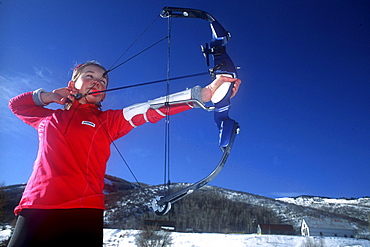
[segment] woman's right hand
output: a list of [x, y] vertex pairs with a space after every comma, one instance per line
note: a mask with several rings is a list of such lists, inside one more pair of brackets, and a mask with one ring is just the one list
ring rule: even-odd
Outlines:
[[71, 94], [76, 93], [74, 92], [75, 90], [74, 89], [67, 87], [62, 88], [56, 89], [51, 92], [42, 92], [40, 96], [42, 101], [46, 104], [53, 103], [57, 103], [63, 105], [67, 103], [68, 101], [68, 99], [73, 102], [75, 99]]

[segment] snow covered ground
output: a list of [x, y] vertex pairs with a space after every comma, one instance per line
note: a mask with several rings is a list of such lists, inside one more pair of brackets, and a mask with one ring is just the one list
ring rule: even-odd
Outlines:
[[[370, 241], [344, 238], [337, 238], [331, 237], [319, 238], [295, 236], [270, 235], [242, 234], [222, 234], [200, 233], [182, 233], [174, 232], [170, 234], [173, 240], [172, 242], [174, 247], [245, 247], [249, 246], [258, 247], [304, 247], [306, 242], [315, 243], [319, 246], [320, 242], [324, 244], [321, 246], [330, 247], [370, 247]], [[135, 247], [135, 238], [139, 231], [135, 230], [126, 230], [104, 229], [104, 239], [105, 247]]]
[[[201, 233], [182, 233], [175, 232], [171, 233], [172, 241], [174, 247], [244, 247], [250, 246], [257, 247], [306, 247], [308, 242], [317, 244], [315, 246], [336, 247], [370, 247], [370, 241], [366, 240], [351, 239], [347, 238], [327, 237], [321, 238], [294, 236], [272, 235], [240, 234], [223, 234]], [[135, 242], [136, 235], [140, 232], [137, 230], [128, 230], [104, 229], [104, 247], [136, 247]], [[11, 232], [10, 228], [5, 230], [0, 230], [0, 243], [8, 238]]]

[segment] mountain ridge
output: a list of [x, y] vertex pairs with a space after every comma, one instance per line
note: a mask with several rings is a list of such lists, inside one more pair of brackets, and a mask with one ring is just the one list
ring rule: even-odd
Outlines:
[[[169, 214], [165, 216], [157, 216], [149, 210], [148, 205], [154, 197], [166, 194], [166, 186], [159, 185], [136, 184], [107, 174], [105, 181], [106, 210], [104, 216], [106, 228], [141, 229], [147, 219], [161, 221], [176, 220], [178, 230], [196, 229], [203, 232], [238, 232], [251, 233], [255, 232], [256, 226], [263, 223], [274, 224], [291, 224], [298, 235], [302, 219], [306, 217], [323, 217], [338, 220], [348, 221], [355, 230], [358, 237], [369, 238], [369, 233], [370, 197], [344, 199], [342, 198], [337, 199], [325, 197], [303, 195], [291, 198], [281, 198], [275, 199], [240, 191], [231, 190], [214, 186], [207, 185], [196, 192], [175, 203]], [[15, 218], [12, 211], [18, 202], [26, 184], [1, 187], [3, 201], [0, 205], [2, 209], [0, 224], [11, 223]], [[188, 185], [187, 183], [178, 183], [171, 185], [172, 192]]]

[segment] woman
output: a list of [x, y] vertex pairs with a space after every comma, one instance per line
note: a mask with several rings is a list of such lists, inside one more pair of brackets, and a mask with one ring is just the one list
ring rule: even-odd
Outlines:
[[[166, 98], [173, 101], [196, 99], [205, 102], [209, 101], [216, 90], [224, 82], [235, 82], [233, 94], [237, 93], [241, 80], [225, 77], [220, 77], [204, 88], [196, 87], [156, 100], [127, 107], [122, 110], [111, 110], [103, 111], [99, 109], [106, 95], [102, 91], [106, 89], [108, 84], [108, 78], [105, 68], [95, 62], [88, 62], [77, 66], [74, 70], [72, 78], [67, 87], [57, 89], [52, 92], [46, 92], [42, 89], [22, 94], [11, 99], [9, 105], [13, 113], [22, 120], [36, 129], [39, 135], [39, 146], [38, 155], [34, 164], [33, 171], [19, 205], [15, 209], [15, 214], [19, 215], [13, 235], [8, 246], [102, 246], [103, 241], [104, 179], [106, 164], [110, 155], [110, 146], [111, 142], [125, 135], [134, 128], [147, 122], [154, 123], [164, 118], [167, 114], [171, 115], [193, 108], [192, 103], [174, 104], [169, 107], [151, 108], [150, 103], [164, 103]], [[67, 105], [66, 109], [53, 110], [43, 107], [51, 103]]]

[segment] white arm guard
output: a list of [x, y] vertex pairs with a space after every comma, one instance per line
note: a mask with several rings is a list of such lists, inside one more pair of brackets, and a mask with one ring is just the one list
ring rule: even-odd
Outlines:
[[[158, 104], [163, 104], [163, 105], [167, 102], [172, 103], [170, 102], [183, 101], [194, 99], [198, 99], [200, 96], [200, 90], [201, 90], [200, 86], [196, 86], [195, 88], [189, 89], [163, 97], [158, 98], [144, 103], [140, 103], [132, 105], [123, 109], [123, 114], [126, 120], [133, 124], [131, 120], [135, 116], [141, 114], [143, 114], [146, 121], [149, 122], [146, 118], [146, 114], [145, 114], [151, 106], [151, 105]], [[164, 116], [166, 116], [159, 110], [157, 110], [158, 113]], [[194, 106], [189, 105], [192, 107]]]

